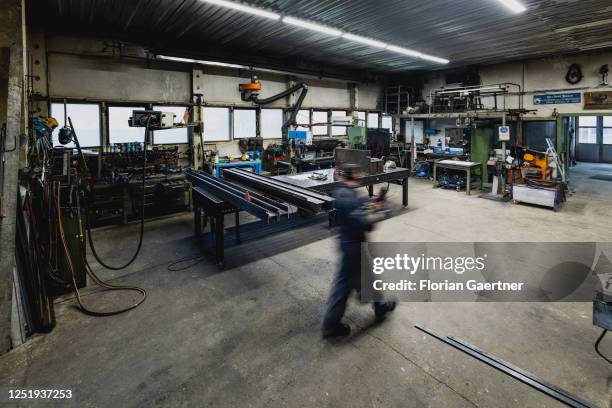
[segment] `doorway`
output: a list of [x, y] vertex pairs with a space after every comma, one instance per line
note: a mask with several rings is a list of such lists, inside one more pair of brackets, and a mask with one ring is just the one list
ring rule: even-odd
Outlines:
[[612, 163], [612, 116], [581, 116], [576, 118], [577, 131], [576, 156], [578, 162], [601, 163]]

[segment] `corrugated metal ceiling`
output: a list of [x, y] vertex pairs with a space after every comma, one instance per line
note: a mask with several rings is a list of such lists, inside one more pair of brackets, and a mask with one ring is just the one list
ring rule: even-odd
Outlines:
[[[490, 63], [539, 56], [571, 53], [600, 44], [612, 43], [611, 24], [565, 31], [559, 29], [585, 23], [612, 18], [611, 0], [522, 0], [529, 7], [525, 14], [514, 15], [494, 0], [276, 0], [258, 0], [244, 3], [341, 29], [348, 32], [373, 38], [451, 60], [451, 66], [462, 66], [479, 63]], [[400, 73], [413, 70], [438, 69], [438, 65], [287, 25], [279, 21], [273, 21], [216, 6], [197, 0], [31, 0], [29, 13], [36, 23], [47, 23], [49, 29], [55, 31], [137, 39], [167, 50], [174, 48], [204, 55], [209, 47], [234, 52], [234, 60], [240, 60], [240, 55], [257, 55], [304, 61], [351, 70], [387, 73]]]

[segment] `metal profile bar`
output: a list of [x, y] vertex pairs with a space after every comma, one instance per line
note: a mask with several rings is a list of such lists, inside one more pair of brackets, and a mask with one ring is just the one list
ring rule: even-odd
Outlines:
[[274, 179], [257, 175], [243, 170], [233, 169], [229, 170], [227, 169], [222, 172], [224, 177], [271, 195], [282, 199], [300, 208], [306, 209], [315, 212], [331, 210], [333, 203], [333, 198], [299, 187], [284, 183]]
[[197, 173], [201, 177], [205, 177], [209, 181], [225, 188], [229, 188], [234, 191], [243, 195], [249, 194], [250, 199], [260, 203], [264, 206], [269, 207], [275, 211], [280, 213], [280, 215], [288, 215], [290, 208], [286, 203], [264, 196], [251, 190], [248, 190], [241, 186], [212, 176], [206, 173]]
[[[221, 182], [214, 178], [199, 178], [207, 183], [211, 183], [222, 189], [224, 189], [248, 201], [267, 209], [272, 212], [276, 213], [279, 215], [287, 215], [290, 209], [285, 204], [271, 200], [258, 194], [241, 188], [235, 185], [225, 182]], [[246, 198], [248, 193], [248, 200]], [[197, 177], [193, 178], [197, 180]]]
[[267, 208], [274, 212], [278, 212], [281, 215], [285, 215], [289, 213], [289, 208], [286, 204], [269, 198], [252, 191], [245, 189], [242, 187], [203, 173], [191, 173], [192, 177], [201, 179], [214, 184], [220, 187], [228, 190], [236, 194], [242, 195], [244, 197], [248, 193], [250, 201], [254, 202], [262, 207]]
[[[251, 177], [251, 178], [260, 180], [266, 183], [281, 186], [281, 187], [290, 189], [304, 195], [317, 199], [321, 201], [333, 203], [334, 199], [324, 194], [318, 193], [314, 191], [278, 180], [273, 178], [264, 176], [254, 173], [238, 168], [234, 169], [227, 169], [223, 170], [237, 173], [245, 175]], [[329, 157], [324, 158], [329, 160]]]
[[269, 220], [272, 218], [277, 218], [285, 212], [281, 209], [277, 209], [275, 212], [274, 209], [266, 208], [246, 199], [243, 195], [238, 194], [236, 191], [215, 183], [205, 177], [202, 177], [199, 173], [190, 172], [186, 173], [190, 181], [197, 186], [228, 202], [236, 207], [244, 210], [263, 220]]
[[244, 210], [250, 213], [260, 219], [269, 220], [276, 217], [277, 215], [270, 211], [246, 200], [242, 197], [223, 189], [220, 187], [203, 180], [192, 180], [192, 182], [203, 189], [210, 192], [228, 202], [236, 207]]
[[597, 406], [560, 388], [552, 385], [546, 382], [527, 371], [517, 367], [486, 352], [468, 343], [456, 338], [448, 336], [444, 336], [432, 330], [421, 325], [416, 325], [415, 328], [469, 355], [494, 368], [514, 378], [551, 397], [569, 406], [577, 408], [598, 408]]

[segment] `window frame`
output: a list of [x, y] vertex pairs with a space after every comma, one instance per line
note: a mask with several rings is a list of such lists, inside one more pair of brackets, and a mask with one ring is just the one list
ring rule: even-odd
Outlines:
[[[367, 127], [367, 111], [357, 111], [358, 124], [363, 127]], [[363, 119], [361, 118], [361, 114], [363, 114]]]
[[389, 114], [382, 114], [380, 117], [380, 127], [381, 129], [385, 129], [384, 124], [384, 122], [383, 124], [385, 118], [389, 118], [391, 121], [391, 127], [388, 129], [390, 134], [393, 134], [394, 132], [395, 122], [393, 116]]
[[[260, 134], [260, 130], [258, 116], [258, 109], [255, 107], [234, 107], [231, 111], [231, 140], [239, 140], [253, 138], [257, 137]], [[235, 126], [236, 124], [235, 115], [237, 111], [254, 111], [254, 121], [255, 127], [253, 136], [239, 137], [236, 136], [236, 130]]]
[[[189, 128], [185, 127], [184, 129], [174, 129], [177, 130], [184, 130], [186, 137], [185, 136], [186, 142], [157, 143], [155, 140], [155, 135], [156, 131], [152, 131], [152, 145], [184, 145], [189, 144], [190, 135], [189, 134]], [[153, 105], [152, 108], [154, 110], [164, 111], [164, 108], [183, 108], [183, 112], [191, 107], [187, 105]], [[182, 123], [182, 118], [176, 118], [180, 119]], [[163, 130], [159, 132], [164, 132]], [[191, 118], [191, 111], [190, 116]]]
[[[366, 114], [366, 127], [369, 128], [376, 128], [376, 129], [380, 128], [381, 115], [381, 111], [376, 111], [372, 110], [374, 111], [367, 111]], [[371, 126], [370, 119], [370, 115], [377, 115], [377, 122], [375, 126]]]
[[[329, 123], [330, 112], [329, 110], [319, 109], [312, 109], [311, 112], [311, 128], [312, 136], [324, 136], [329, 137], [330, 133], [330, 126], [328, 125], [324, 125], [326, 126], [321, 125], [315, 126], [315, 123], [317, 123], [314, 118], [316, 113], [325, 113], [326, 115], [326, 123]], [[324, 127], [327, 129], [325, 133], [315, 133], [315, 128], [322, 128]]]
[[[259, 123], [258, 131], [258, 135], [264, 140], [282, 140], [282, 127], [285, 122], [286, 118], [286, 111], [282, 108], [278, 108], [270, 107], [268, 108], [261, 108], [259, 112], [259, 118], [258, 125]], [[279, 130], [281, 136], [277, 137], [266, 137], [263, 133], [262, 119], [262, 115], [264, 111], [281, 111], [281, 122]]]
[[[299, 112], [308, 112], [308, 122], [306, 127], [301, 126], [297, 126], [296, 129], [296, 130], [301, 131], [306, 131], [310, 132], [312, 129], [311, 130], [312, 118], [312, 109], [300, 109], [298, 113], [299, 116]], [[297, 118], [296, 116], [296, 120], [297, 122]]]
[[[233, 128], [232, 118], [233, 120], [232, 109], [227, 106], [213, 106], [209, 105], [202, 107], [202, 119], [204, 124], [203, 128], [202, 137], [202, 142], [205, 144], [209, 143], [230, 142], [234, 139], [232, 134]], [[206, 122], [205, 117], [206, 113], [205, 113], [207, 109], [226, 109], [228, 113], [228, 134], [226, 139], [217, 139], [211, 140], [207, 138], [206, 133]]]
[[[104, 123], [103, 118], [103, 107], [101, 103], [97, 102], [70, 101], [66, 101], [66, 105], [94, 105], [98, 107], [98, 122], [99, 130], [98, 145], [83, 145], [79, 139], [79, 142], [83, 148], [101, 148], [103, 145]], [[54, 117], [59, 123], [63, 123], [57, 117], [53, 115], [52, 106], [54, 104], [58, 104], [63, 105], [65, 100], [50, 99], [48, 105], [47, 110], [50, 116]], [[67, 148], [76, 148], [73, 141], [72, 143], [71, 141], [72, 147], [67, 144]], [[79, 130], [75, 129], [78, 135]], [[62, 146], [60, 143], [56, 146]], [[63, 111], [62, 113], [62, 121], [63, 119]], [[52, 138], [52, 145], [53, 143], [53, 136]], [[53, 145], [54, 147], [57, 145]], [[67, 116], [66, 119], [67, 122]]]
[[[603, 117], [602, 115], [602, 145], [608, 146], [612, 146], [612, 116], [608, 115], [604, 115]], [[606, 144], [606, 135], [605, 133], [606, 129], [609, 129], [611, 134], [610, 135], [610, 142]], [[606, 126], [606, 118], [609, 118], [611, 122], [609, 126]]]
[[106, 121], [106, 144], [109, 145], [128, 143], [143, 143], [145, 139], [146, 141], [148, 136], [146, 130], [142, 128], [144, 132], [144, 138], [143, 142], [134, 141], [130, 142], [112, 142], [111, 136], [110, 121], [110, 112], [111, 108], [129, 108], [133, 110], [139, 109], [144, 110], [149, 110], [151, 106], [150, 104], [137, 104], [115, 103], [106, 103], [105, 111]]
[[[586, 116], [578, 116], [578, 123], [577, 140], [578, 144], [593, 145], [597, 145], [598, 143], [599, 121], [598, 116], [584, 115]], [[583, 142], [581, 139], [581, 129], [595, 129], [595, 142]], [[595, 118], [595, 126], [590, 125], [586, 126], [581, 125], [582, 118]]]
[[[348, 127], [346, 126], [333, 126], [332, 124], [331, 129], [331, 136], [334, 137], [338, 136], [339, 137], [347, 136], [348, 134]], [[349, 116], [349, 111], [345, 110], [332, 110], [330, 114], [332, 118], [335, 116]], [[339, 129], [341, 133], [336, 133], [334, 132]]]

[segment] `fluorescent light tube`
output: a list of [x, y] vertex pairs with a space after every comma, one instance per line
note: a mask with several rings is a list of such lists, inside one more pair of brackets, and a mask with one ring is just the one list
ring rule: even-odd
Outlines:
[[398, 53], [418, 58], [422, 56], [422, 53], [420, 52], [392, 45], [388, 45], [390, 46], [387, 46], [387, 50]]
[[612, 24], [612, 19], [606, 19], [602, 20], [594, 21], [590, 22], [576, 25], [567, 27], [559, 28], [555, 30], [555, 32], [560, 33], [589, 28], [597, 27], [603, 25]]
[[310, 30], [326, 34], [337, 37], [342, 35], [342, 32], [339, 30], [320, 25], [301, 20], [290, 17], [283, 17], [282, 21], [288, 24], [296, 26]]
[[263, 10], [263, 9], [253, 7], [234, 2], [223, 0], [200, 0], [217, 6], [228, 8], [235, 10], [240, 11], [262, 17], [274, 20], [278, 20], [282, 17], [279, 14]]
[[517, 0], [498, 0], [498, 1], [513, 12], [519, 14], [517, 13], [522, 13], [526, 11], [528, 9], [522, 3]]
[[342, 37], [350, 41], [352, 41], [378, 48], [387, 48], [388, 44], [387, 44], [383, 42], [351, 34], [347, 33], [343, 33]]
[[225, 67], [229, 68], [246, 69], [250, 69], [250, 67], [234, 64], [225, 63], [213, 61], [199, 60], [184, 58], [167, 56], [163, 55], [158, 55], [157, 58], [159, 59], [178, 62], [189, 63], [204, 65]]
[[451, 62], [447, 59], [437, 57], [425, 54], [423, 54], [419, 57], [422, 59], [434, 62], [441, 64], [447, 64]]

